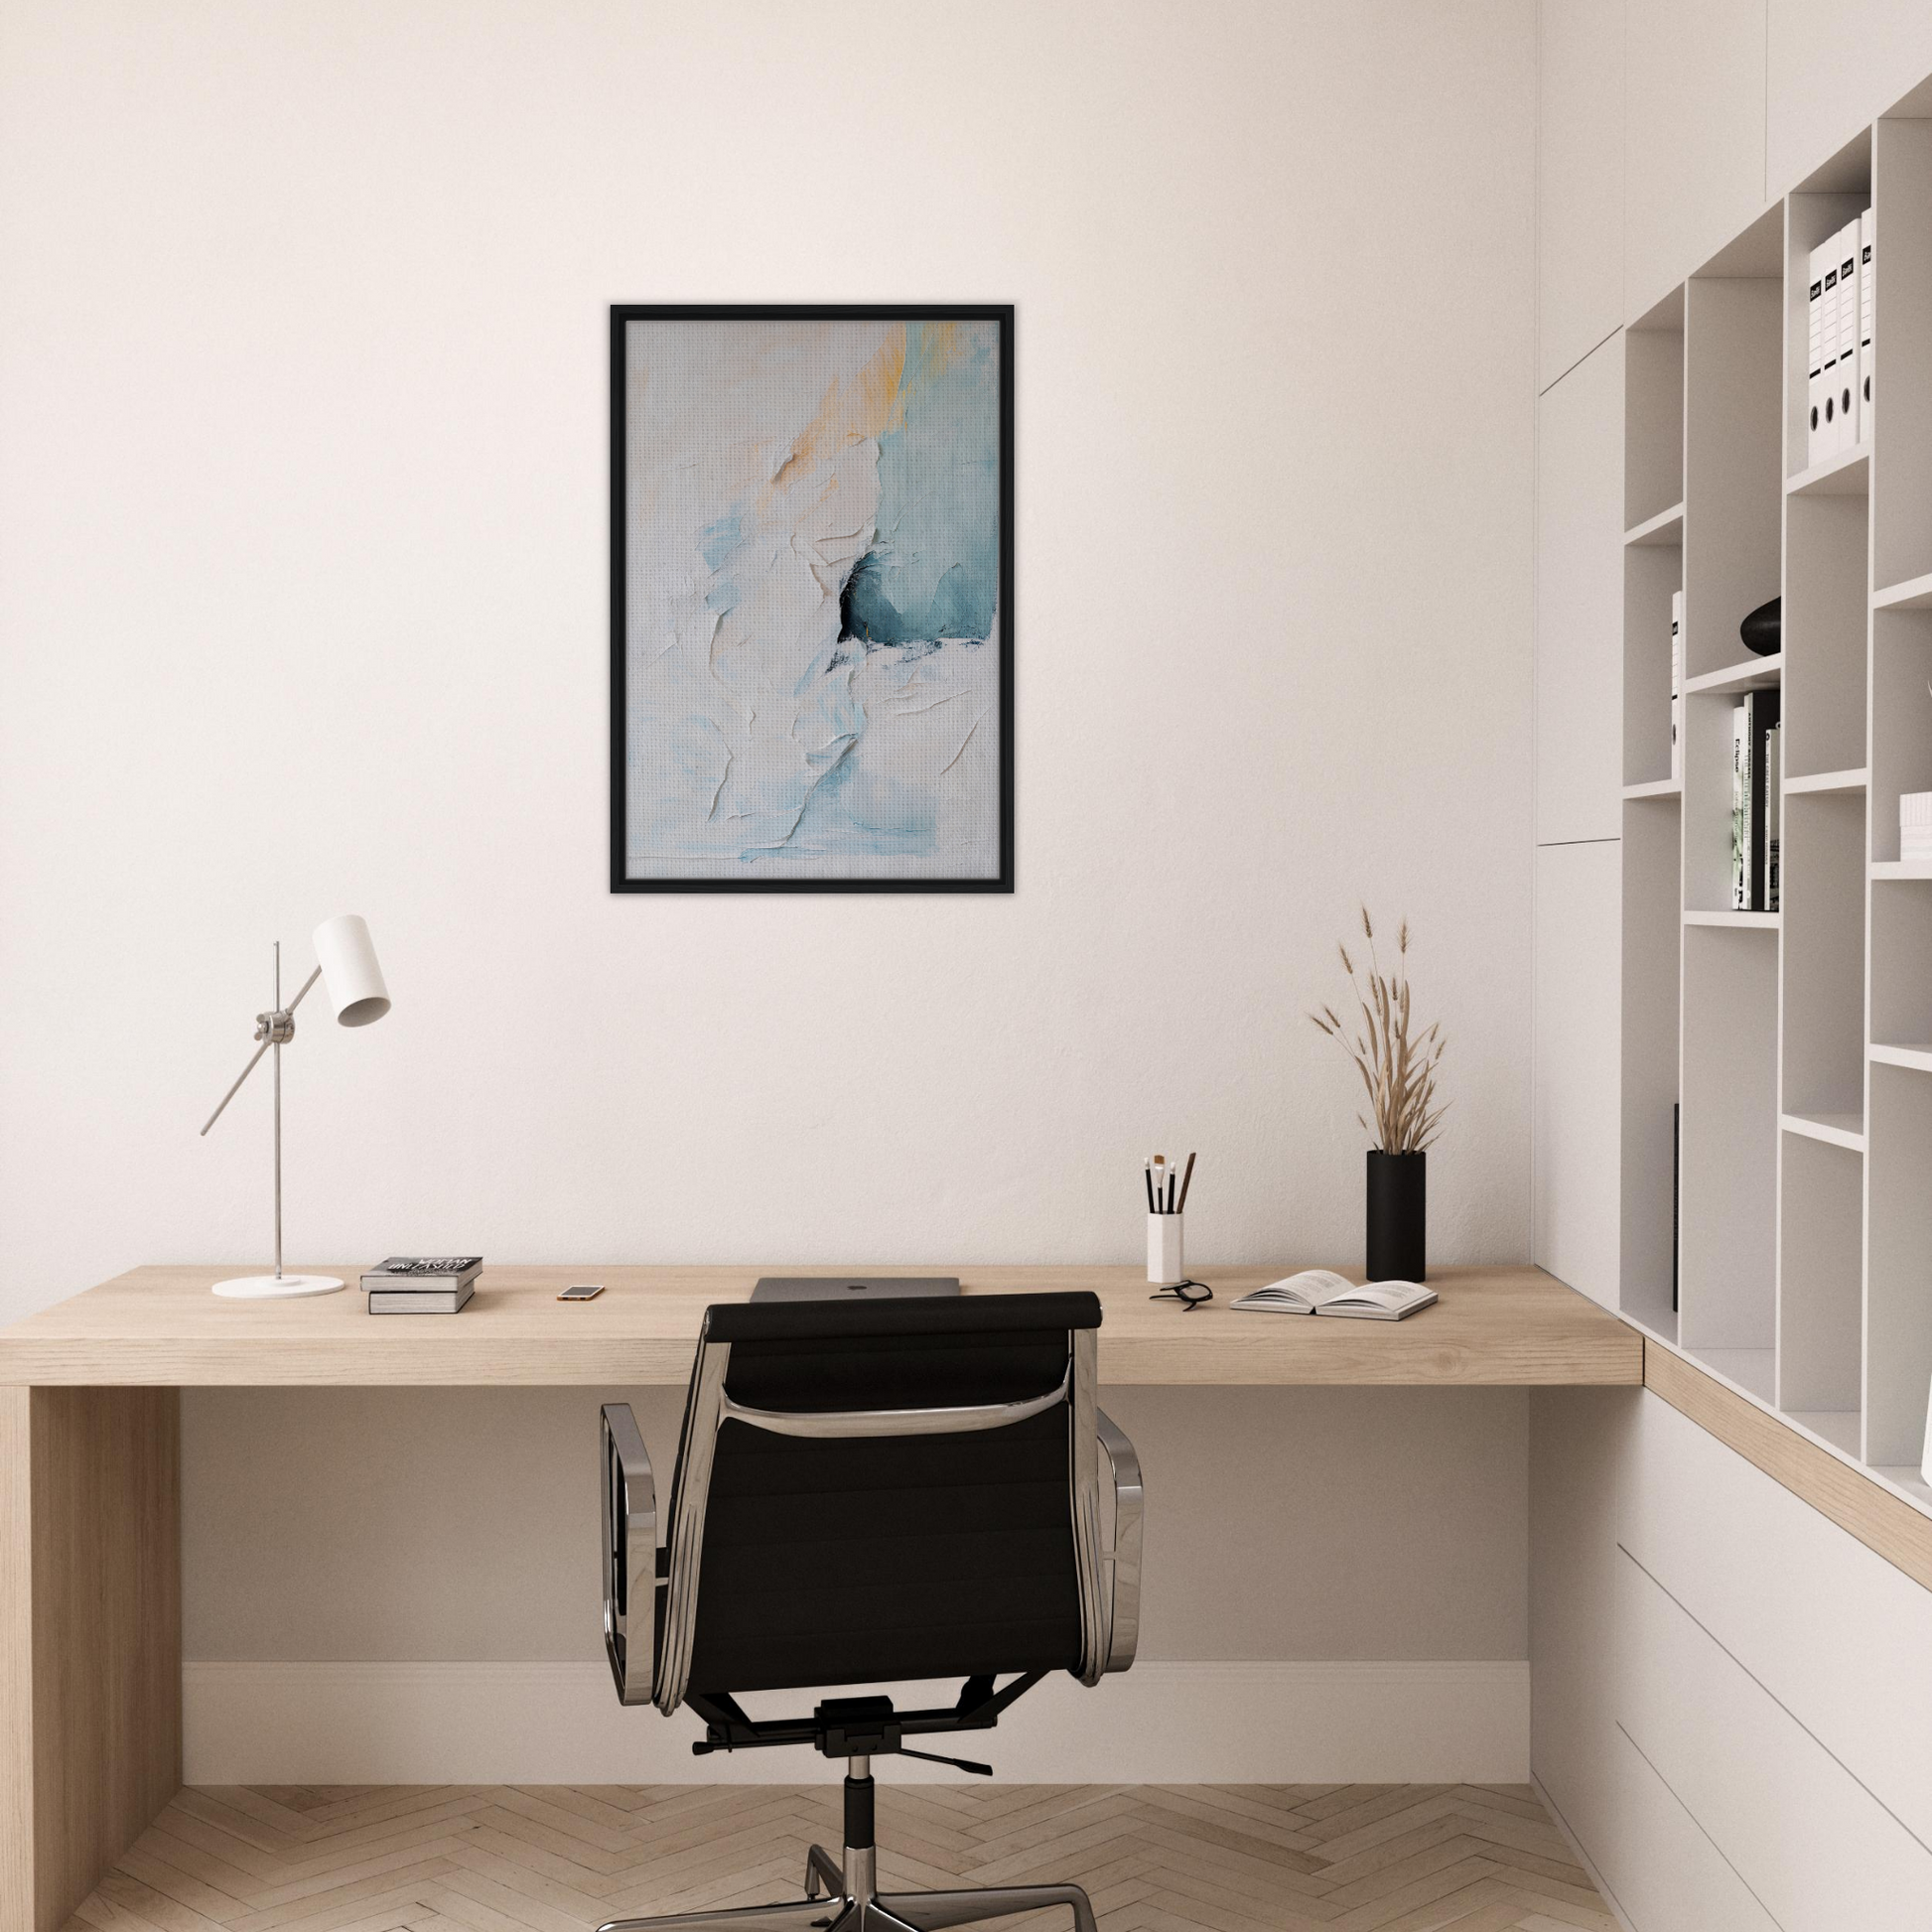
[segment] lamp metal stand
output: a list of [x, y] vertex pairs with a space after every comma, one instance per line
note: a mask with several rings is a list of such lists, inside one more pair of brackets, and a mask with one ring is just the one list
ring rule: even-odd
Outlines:
[[272, 1052], [273, 1090], [273, 1140], [274, 1275], [233, 1279], [214, 1284], [213, 1294], [230, 1299], [285, 1299], [338, 1292], [345, 1285], [341, 1278], [283, 1274], [282, 1112], [281, 1050], [295, 1035], [294, 1012], [322, 974], [319, 964], [286, 1009], [281, 1006], [280, 940], [273, 942], [272, 1009], [256, 1015], [256, 1050], [200, 1132], [205, 1137], [265, 1053]]

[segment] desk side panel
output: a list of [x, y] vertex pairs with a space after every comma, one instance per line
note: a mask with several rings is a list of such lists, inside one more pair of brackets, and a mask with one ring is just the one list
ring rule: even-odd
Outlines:
[[21, 1386], [0, 1386], [0, 1932], [25, 1932], [34, 1925], [34, 1785], [31, 1657], [32, 1602], [30, 1411], [32, 1391]]
[[[31, 1794], [34, 1932], [55, 1932], [181, 1786], [180, 1397], [176, 1389], [36, 1388], [28, 1392], [28, 1560], [31, 1565]], [[10, 1538], [19, 1549], [18, 1510]]]

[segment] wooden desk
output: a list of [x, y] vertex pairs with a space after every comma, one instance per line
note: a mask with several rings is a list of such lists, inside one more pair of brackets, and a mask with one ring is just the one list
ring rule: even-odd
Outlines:
[[[486, 1267], [474, 1300], [458, 1318], [369, 1317], [356, 1291], [285, 1303], [228, 1302], [209, 1295], [209, 1285], [233, 1270], [197, 1265], [142, 1267], [0, 1331], [0, 1385], [163, 1386], [247, 1385], [684, 1385], [704, 1307], [747, 1298], [759, 1274], [831, 1272], [775, 1262], [761, 1267]], [[1641, 1340], [1635, 1331], [1536, 1268], [1443, 1269], [1431, 1278], [1441, 1303], [1401, 1323], [1241, 1313], [1228, 1306], [1240, 1294], [1291, 1271], [1287, 1266], [1208, 1269], [1218, 1299], [1188, 1313], [1173, 1303], [1152, 1302], [1141, 1269], [1055, 1266], [959, 1270], [966, 1293], [1092, 1289], [1105, 1304], [1098, 1358], [1103, 1383], [1219, 1385], [1400, 1384], [1522, 1385], [1641, 1383]], [[606, 1282], [606, 1294], [588, 1304], [562, 1305], [554, 1297], [574, 1279]], [[354, 1281], [360, 1270], [336, 1264], [324, 1271]]]
[[[179, 1389], [207, 1385], [683, 1385], [704, 1306], [747, 1297], [759, 1273], [830, 1273], [793, 1263], [739, 1268], [489, 1267], [461, 1316], [369, 1318], [356, 1292], [284, 1303], [221, 1302], [207, 1291], [232, 1268], [143, 1267], [0, 1331], [0, 1932], [54, 1932], [180, 1786]], [[1227, 1306], [1241, 1292], [1292, 1271], [1289, 1266], [1209, 1269], [1219, 1299], [1193, 1312], [1151, 1301], [1137, 1268], [1036, 1267], [960, 1270], [967, 1292], [1092, 1288], [1106, 1307], [1098, 1356], [1102, 1383], [1228, 1385], [1640, 1385], [1644, 1374], [1639, 1334], [1534, 1268], [1445, 1269], [1432, 1278], [1442, 1302], [1402, 1324], [1239, 1313]], [[585, 1305], [558, 1304], [558, 1289], [582, 1278], [606, 1282], [606, 1295]], [[326, 1269], [354, 1282], [356, 1267]]]

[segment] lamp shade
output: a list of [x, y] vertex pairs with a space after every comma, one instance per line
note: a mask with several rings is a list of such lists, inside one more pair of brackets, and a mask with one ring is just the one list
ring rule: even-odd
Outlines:
[[357, 1028], [377, 1021], [389, 1011], [391, 1003], [373, 947], [366, 921], [358, 914], [333, 916], [314, 929], [313, 939], [325, 991], [341, 1026]]

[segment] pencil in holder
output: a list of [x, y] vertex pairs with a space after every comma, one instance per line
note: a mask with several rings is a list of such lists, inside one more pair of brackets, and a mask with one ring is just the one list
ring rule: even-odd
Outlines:
[[1147, 1217], [1147, 1266], [1149, 1283], [1159, 1286], [1168, 1286], [1184, 1281], [1186, 1277], [1183, 1256], [1183, 1214], [1175, 1213], [1150, 1213]]

